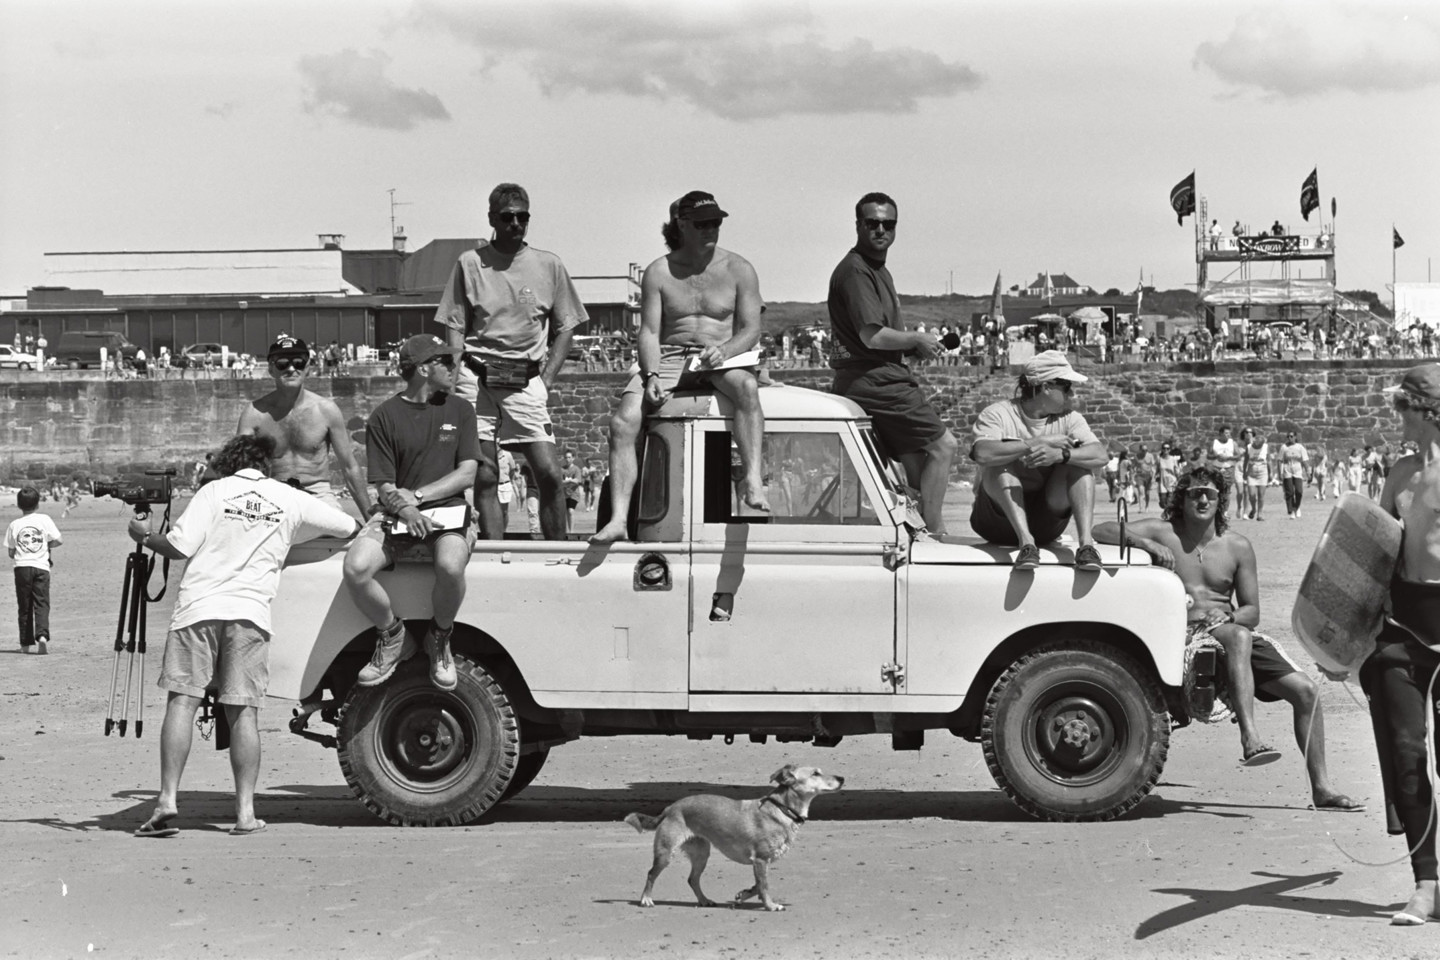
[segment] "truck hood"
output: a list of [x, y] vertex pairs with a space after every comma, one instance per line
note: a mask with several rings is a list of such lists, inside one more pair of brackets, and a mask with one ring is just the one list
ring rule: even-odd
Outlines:
[[[942, 541], [922, 533], [912, 543], [910, 550], [910, 562], [918, 564], [995, 564], [1010, 565], [1019, 548], [996, 546], [974, 536], [959, 536], [949, 535]], [[1073, 541], [1060, 541], [1040, 547], [1041, 564], [1073, 565], [1076, 545]], [[1097, 544], [1097, 548], [1105, 565], [1128, 565], [1121, 549], [1113, 545]], [[1151, 566], [1149, 556], [1143, 550], [1131, 549], [1128, 566]]]

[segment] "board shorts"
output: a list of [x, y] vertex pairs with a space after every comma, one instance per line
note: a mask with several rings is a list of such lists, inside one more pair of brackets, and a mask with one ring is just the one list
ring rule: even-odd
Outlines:
[[390, 518], [382, 512], [377, 512], [366, 523], [353, 540], [357, 542], [363, 540], [375, 543], [383, 550], [388, 565], [401, 560], [428, 559], [436, 542], [445, 537], [462, 537], [468, 550], [472, 550], [478, 538], [478, 533], [474, 518], [461, 529], [450, 529], [438, 531], [423, 539], [404, 535], [393, 535], [388, 528]]
[[504, 447], [517, 447], [537, 442], [555, 443], [555, 433], [548, 409], [548, 390], [541, 376], [531, 377], [525, 387], [513, 389], [489, 387], [463, 364], [456, 365], [454, 396], [473, 403], [475, 407], [478, 439], [483, 442], [495, 442]]
[[[1264, 702], [1277, 702], [1283, 699], [1281, 695], [1263, 689], [1264, 685], [1302, 671], [1273, 639], [1258, 631], [1252, 630], [1251, 670], [1254, 680], [1255, 699]], [[1187, 644], [1209, 636], [1211, 627], [1199, 622], [1188, 624]]]
[[171, 692], [203, 699], [207, 689], [217, 690], [216, 699], [221, 704], [260, 707], [268, 689], [269, 634], [249, 621], [202, 620], [170, 631], [167, 635], [158, 687]]
[[[703, 347], [662, 344], [660, 348], [660, 363], [656, 372], [659, 376], [660, 387], [667, 393], [673, 391], [687, 363], [704, 349]], [[632, 376], [622, 391], [622, 395], [645, 395], [645, 382], [637, 362], [631, 369]], [[748, 369], [755, 372], [759, 367], [740, 367], [731, 369]]]
[[[981, 484], [977, 483], [969, 522], [974, 533], [992, 544], [1015, 547], [1021, 541], [1008, 519]], [[1036, 489], [1023, 494], [1027, 526], [1037, 545], [1048, 544], [1058, 539], [1069, 524], [1072, 515], [1070, 511], [1057, 514], [1050, 508], [1045, 495], [1046, 483]]]
[[942, 437], [949, 430], [922, 390], [910, 369], [902, 363], [887, 363], [869, 367], [846, 367], [837, 369], [832, 384], [832, 392], [856, 402], [872, 420], [876, 437], [885, 453], [896, 458], [921, 451]]
[[313, 496], [325, 503], [339, 509], [343, 509], [337, 495], [328, 479], [322, 479], [304, 483], [294, 480], [282, 481], [289, 485]]

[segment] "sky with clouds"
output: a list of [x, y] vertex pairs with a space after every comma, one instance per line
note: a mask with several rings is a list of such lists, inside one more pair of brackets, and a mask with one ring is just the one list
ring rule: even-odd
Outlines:
[[669, 202], [689, 189], [711, 190], [730, 214], [719, 241], [755, 264], [767, 300], [823, 300], [830, 269], [853, 241], [853, 204], [864, 191], [883, 190], [898, 199], [901, 223], [889, 264], [903, 293], [988, 293], [998, 270], [1009, 287], [1049, 269], [1098, 288], [1132, 289], [1139, 275], [1163, 288], [1194, 284], [1193, 226], [1178, 227], [1167, 203], [1170, 186], [1194, 169], [1212, 218], [1319, 232], [1299, 218], [1300, 183], [1318, 166], [1325, 221], [1335, 198], [1339, 285], [1382, 290], [1391, 280], [1391, 222], [1404, 237], [1398, 278], [1422, 282], [1440, 250], [1440, 6], [1432, 2], [1001, 0], [854, 2], [378, 0], [0, 0], [0, 296], [44, 283], [42, 252], [311, 247], [319, 233], [345, 233], [347, 248], [388, 247], [391, 188], [412, 250], [435, 238], [485, 235], [484, 200], [495, 182], [518, 180], [532, 193], [531, 242], [560, 254], [575, 275], [617, 274], [664, 253], [659, 228]]

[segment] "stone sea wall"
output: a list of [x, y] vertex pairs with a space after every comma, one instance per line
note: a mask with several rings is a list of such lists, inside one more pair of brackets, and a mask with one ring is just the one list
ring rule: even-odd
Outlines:
[[[1210, 437], [1219, 424], [1250, 425], [1277, 439], [1286, 431], [1295, 430], [1304, 443], [1338, 449], [1398, 440], [1397, 422], [1381, 389], [1395, 383], [1412, 361], [1337, 360], [1278, 363], [1245, 362], [1159, 366], [1119, 365], [1081, 367], [1092, 379], [1077, 391], [1079, 405], [1096, 432], [1114, 445], [1177, 438], [1189, 446]], [[97, 374], [65, 372], [48, 379], [39, 374], [0, 372], [0, 481], [114, 477], [165, 466], [186, 467], [232, 434], [244, 405], [272, 388], [270, 380], [102, 380]], [[581, 459], [606, 456], [605, 434], [613, 403], [627, 376], [613, 373], [563, 373], [551, 397], [558, 442]], [[933, 367], [920, 370], [922, 385], [965, 445], [975, 414], [988, 403], [1012, 394], [1015, 376], [971, 367]], [[337, 401], [362, 452], [365, 422], [373, 407], [398, 390], [398, 380], [384, 377], [314, 378], [307, 385]], [[776, 381], [824, 390], [831, 380], [827, 369], [774, 370]], [[957, 463], [957, 475], [969, 476], [969, 463]]]

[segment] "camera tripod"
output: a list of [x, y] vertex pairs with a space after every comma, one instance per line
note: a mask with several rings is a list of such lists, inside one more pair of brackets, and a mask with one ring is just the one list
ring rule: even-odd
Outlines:
[[[133, 551], [127, 555], [114, 648], [109, 705], [104, 731], [106, 737], [116, 728], [121, 738], [126, 734], [133, 689], [136, 708], [134, 734], [138, 739], [143, 733], [146, 638], [146, 606], [163, 598], [165, 586], [152, 598], [145, 590], [154, 567], [154, 557], [146, 558], [143, 544], [137, 543]], [[135, 512], [136, 519], [146, 519], [150, 512], [137, 505]], [[125, 665], [123, 691], [121, 696], [120, 669], [123, 658]], [[161, 531], [169, 526], [169, 507], [168, 503]], [[115, 719], [117, 696], [120, 696], [120, 719]], [[168, 582], [168, 559], [161, 570]]]

